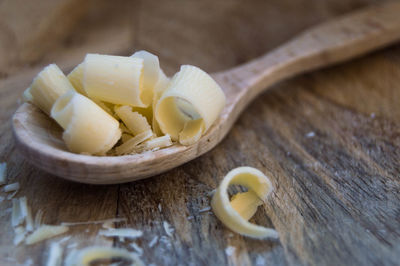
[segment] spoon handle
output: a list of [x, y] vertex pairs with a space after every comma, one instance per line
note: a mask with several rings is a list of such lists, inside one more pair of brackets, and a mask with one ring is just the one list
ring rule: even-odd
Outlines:
[[223, 115], [229, 116], [229, 120], [233, 121], [253, 98], [273, 84], [284, 79], [312, 70], [344, 61], [364, 54], [371, 51], [388, 45], [400, 39], [400, 2], [391, 2], [370, 7], [332, 20], [307, 30], [287, 43], [259, 58], [227, 71], [216, 74], [215, 78], [220, 82], [227, 96], [227, 104]]

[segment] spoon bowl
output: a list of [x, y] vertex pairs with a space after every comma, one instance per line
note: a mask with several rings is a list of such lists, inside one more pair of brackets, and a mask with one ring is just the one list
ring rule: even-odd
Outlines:
[[62, 130], [57, 123], [36, 107], [29, 103], [25, 103], [19, 107], [12, 119], [13, 131], [17, 146], [21, 153], [29, 162], [38, 167], [57, 176], [82, 183], [101, 184], [113, 184], [133, 181], [160, 174], [196, 158], [215, 147], [227, 134], [240, 114], [255, 97], [275, 83], [302, 73], [348, 60], [366, 53], [386, 46], [400, 39], [400, 2], [391, 2], [370, 7], [333, 20], [310, 29], [302, 33], [292, 40], [269, 53], [245, 64], [223, 72], [211, 74], [224, 91], [227, 99], [226, 104], [219, 118], [197, 143], [187, 146], [175, 144], [167, 148], [138, 154], [119, 156], [94, 156], [71, 153], [67, 149], [62, 139]]

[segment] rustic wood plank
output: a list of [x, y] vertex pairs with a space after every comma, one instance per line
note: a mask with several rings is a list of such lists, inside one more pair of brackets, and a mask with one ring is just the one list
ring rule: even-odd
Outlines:
[[[160, 265], [226, 265], [333, 265], [396, 265], [400, 259], [399, 178], [400, 117], [398, 81], [400, 77], [400, 45], [345, 65], [331, 68], [282, 83], [252, 103], [223, 142], [213, 150], [196, 160], [165, 174], [141, 181], [117, 186], [88, 186], [64, 181], [34, 168], [21, 158], [14, 148], [10, 128], [10, 118], [17, 106], [19, 96], [43, 64], [57, 62], [67, 71], [80, 61], [86, 52], [131, 53], [131, 48], [146, 49], [160, 54], [161, 64], [170, 75], [183, 63], [195, 64], [211, 72], [228, 68], [255, 57], [278, 45], [299, 31], [322, 20], [360, 7], [371, 1], [257, 1], [250, 5], [244, 5], [237, 1], [221, 1], [210, 6], [211, 1], [172, 1], [164, 4], [154, 1], [129, 2], [118, 0], [113, 8], [105, 1], [79, 25], [66, 41], [48, 51], [37, 65], [0, 81], [0, 161], [8, 161], [10, 180], [20, 181], [22, 189], [17, 196], [26, 195], [35, 212], [39, 209], [46, 210], [45, 222], [52, 224], [68, 221], [94, 220], [115, 217], [126, 217], [128, 222], [117, 224], [143, 230], [144, 236], [135, 241], [143, 250], [143, 261]], [[251, 221], [278, 229], [282, 237], [278, 242], [252, 240], [230, 233], [208, 209], [210, 200], [209, 194], [231, 168], [243, 165], [254, 166], [265, 172], [271, 179], [276, 189], [269, 203], [259, 210]], [[21, 246], [15, 249], [11, 244], [13, 235], [7, 210], [12, 203], [5, 201], [0, 203], [0, 265], [21, 265], [30, 258], [36, 266], [45, 262], [50, 241], [30, 247]], [[76, 243], [81, 247], [94, 244], [121, 246], [134, 251], [128, 243], [96, 237], [99, 226], [78, 226], [71, 231], [73, 236], [65, 245]], [[165, 220], [176, 230], [171, 237], [167, 236], [163, 226]], [[147, 246], [155, 236], [160, 237], [154, 247]], [[96, 23], [109, 10], [110, 16], [102, 23]]]
[[71, 68], [82, 61], [86, 53], [127, 54], [135, 52], [132, 46], [135, 27], [134, 20], [136, 10], [134, 1], [117, 0], [112, 2], [104, 0], [90, 1], [62, 0], [52, 1], [42, 1], [38, 4], [27, 0], [10, 1], [6, 0], [0, 3], [0, 55], [2, 59], [0, 63], [0, 78], [18, 74], [21, 69], [28, 69], [34, 66], [44, 66], [51, 63], [67, 65]]
[[290, 41], [271, 52], [244, 65], [219, 73], [212, 75], [223, 89], [226, 95], [226, 103], [220, 118], [215, 123], [196, 144], [185, 147], [174, 145], [170, 148], [150, 153], [137, 154], [127, 157], [93, 157], [68, 153], [61, 138], [60, 127], [40, 110], [29, 104], [23, 104], [17, 111], [13, 117], [13, 128], [16, 138], [17, 148], [25, 153], [25, 158], [41, 169], [67, 179], [84, 183], [103, 184], [112, 184], [132, 181], [156, 175], [181, 165], [200, 156], [214, 147], [226, 136], [239, 115], [255, 97], [275, 83], [302, 73], [346, 61], [380, 48], [385, 47], [400, 39], [400, 20], [397, 15], [400, 10], [400, 3], [390, 3], [360, 10], [342, 17], [334, 19], [312, 28], [297, 36]]
[[1, 38], [0, 53], [2, 60], [0, 64], [0, 72], [4, 75], [11, 73], [19, 66], [28, 63], [32, 63], [39, 60], [48, 50], [54, 48], [57, 44], [68, 36], [87, 12], [88, 8], [88, 1], [66, 0], [31, 1], [19, 0], [5, 0], [0, 3], [0, 34]]
[[246, 62], [261, 55], [286, 41], [299, 32], [322, 21], [366, 5], [369, 1], [326, 1], [322, 3], [318, 1], [298, 0], [294, 2], [290, 1], [254, 1], [250, 4], [244, 4], [239, 0], [219, 1], [182, 1], [176, 0], [163, 5], [156, 1], [140, 1], [140, 18], [135, 39], [135, 49], [147, 49], [158, 54], [162, 65], [170, 75], [176, 72], [179, 66], [183, 64], [194, 64], [210, 72], [221, 71]]
[[[390, 238], [391, 233], [398, 235], [400, 228], [395, 216], [398, 197], [395, 192], [399, 189], [397, 152], [394, 147], [399, 147], [398, 139], [391, 138], [398, 129], [392, 123], [385, 136], [381, 135], [381, 126], [374, 125], [377, 114], [381, 114], [383, 105], [387, 116], [381, 119], [393, 118], [398, 110], [398, 97], [393, 97], [393, 86], [387, 86], [379, 77], [390, 69], [390, 74], [398, 69], [380, 56], [376, 56], [284, 83], [254, 102], [234, 127], [225, 141], [211, 152], [198, 159], [168, 173], [146, 180], [120, 186], [119, 214], [129, 218], [128, 225], [147, 231], [146, 237], [137, 243], [144, 249], [145, 262], [160, 264], [263, 265], [271, 262], [272, 265], [391, 264], [398, 261], [398, 236]], [[210, 17], [219, 17], [221, 20], [210, 20], [207, 15], [200, 15], [207, 6], [197, 3], [197, 16], [185, 11], [190, 8], [179, 4], [156, 8], [152, 2], [141, 3], [142, 19], [136, 46], [160, 53], [161, 61], [169, 73], [176, 71], [178, 65], [187, 62], [212, 70], [220, 70], [254, 57], [275, 46], [300, 29], [318, 20], [316, 9], [324, 9], [323, 16], [327, 17], [360, 6], [363, 2], [343, 4], [337, 2], [324, 5], [310, 2], [303, 23], [295, 23], [274, 9], [272, 18], [263, 16], [273, 3], [265, 2], [256, 9], [246, 6], [236, 6], [231, 2], [221, 9], [206, 10]], [[264, 171], [272, 178], [277, 189], [269, 204], [253, 218], [254, 222], [274, 227], [283, 235], [278, 243], [246, 239], [236, 235], [232, 236], [229, 230], [225, 229], [211, 213], [197, 213], [210, 205], [207, 193], [215, 188], [223, 176], [232, 168], [244, 165], [254, 166]], [[165, 235], [162, 224], [166, 220], [178, 231], [167, 241], [159, 243], [155, 250], [146, 245], [156, 235]], [[259, 32], [269, 32], [261, 39], [243, 37], [238, 31], [229, 29], [251, 18], [254, 26], [245, 33], [254, 36]], [[371, 150], [377, 136], [387, 151], [385, 160], [381, 160], [383, 146], [378, 146]], [[227, 10], [232, 14], [239, 13], [241, 17], [231, 16], [224, 22], [219, 13]], [[266, 20], [277, 21], [277, 15], [282, 20], [281, 24], [267, 24]], [[387, 73], [384, 77], [394, 83], [398, 79]], [[297, 5], [286, 4], [285, 8], [295, 12]], [[175, 12], [183, 14], [164, 24]], [[227, 247], [235, 247], [230, 257], [225, 252]], [[156, 210], [159, 203], [162, 207], [162, 215]], [[174, 36], [169, 33], [165, 28], [173, 28]], [[366, 136], [364, 132], [374, 130], [374, 134]], [[224, 50], [212, 48], [223, 44]], [[372, 96], [379, 92], [379, 102]], [[260, 23], [253, 17], [263, 17]], [[391, 50], [387, 54], [394, 56], [395, 52]], [[382, 219], [388, 219], [388, 223], [382, 224]], [[245, 43], [257, 39], [256, 43]], [[285, 24], [285, 30], [278, 29]], [[369, 87], [373, 80], [375, 87]], [[214, 30], [202, 31], [198, 28]], [[118, 242], [120, 246], [130, 247]], [[378, 166], [383, 162], [386, 167]]]
[[[133, 32], [133, 28], [129, 16], [131, 10], [129, 2], [113, 8], [107, 1], [97, 2], [98, 9], [94, 10], [82, 21], [77, 29], [67, 42], [60, 42], [72, 32], [66, 32], [61, 38], [52, 38], [51, 49], [45, 54], [40, 54], [41, 58], [36, 67], [33, 68], [18, 64], [7, 72], [11, 76], [6, 79], [0, 80], [0, 96], [1, 100], [0, 115], [1, 122], [0, 131], [0, 161], [8, 162], [9, 182], [19, 181], [22, 189], [16, 197], [27, 196], [29, 204], [35, 213], [40, 209], [45, 212], [44, 223], [57, 224], [64, 222], [73, 222], [101, 220], [116, 217], [118, 194], [118, 186], [89, 186], [67, 182], [30, 166], [26, 161], [22, 159], [15, 149], [11, 131], [10, 119], [20, 102], [21, 94], [44, 65], [55, 62], [67, 73], [82, 60], [84, 55], [88, 52], [123, 54], [133, 51], [130, 44]], [[0, 203], [1, 216], [0, 222], [3, 226], [0, 230], [0, 265], [22, 265], [27, 262], [31, 262], [35, 265], [43, 265], [47, 258], [49, 245], [52, 241], [63, 238], [64, 236], [37, 244], [32, 247], [21, 245], [17, 248], [12, 248], [12, 242], [14, 235], [11, 225], [9, 209], [12, 204], [6, 200]], [[68, 233], [71, 237], [68, 241], [64, 242], [64, 253], [68, 253], [73, 249], [93, 245], [111, 246], [114, 240], [101, 237], [96, 235], [102, 224], [98, 225], [91, 225], [73, 226]], [[112, 14], [99, 25], [98, 20], [107, 14]], [[119, 16], [125, 7], [124, 17]], [[0, 196], [6, 197], [2, 190]], [[107, 13], [111, 8], [112, 12]], [[113, 38], [109, 39], [112, 33]], [[59, 46], [54, 47], [58, 42]]]
[[[7, 162], [7, 169], [8, 183], [19, 182], [21, 189], [15, 197], [26, 196], [34, 214], [40, 209], [44, 212], [43, 222], [47, 224], [59, 224], [63, 222], [91, 221], [114, 218], [116, 213], [118, 193], [118, 186], [99, 187], [68, 182], [32, 167], [27, 161], [23, 160], [14, 147], [14, 142], [12, 136], [10, 117], [19, 105], [18, 100], [24, 88], [28, 86], [37, 71], [34, 70], [13, 78], [0, 82], [0, 110], [1, 118], [0, 137], [1, 141], [0, 148], [0, 162]], [[0, 265], [21, 265], [30, 261], [35, 265], [41, 265], [46, 262], [48, 249], [51, 241], [46, 241], [30, 246], [21, 245], [17, 248], [13, 247], [14, 232], [11, 225], [11, 201], [5, 200], [0, 203], [0, 225]], [[73, 226], [68, 234], [72, 237], [64, 243], [65, 249], [70, 251], [75, 247], [84, 247], [93, 243], [112, 246], [112, 240], [97, 237], [97, 232], [101, 225]], [[6, 193], [1, 189], [0, 196], [7, 198], [10, 193]], [[62, 239], [65, 235], [55, 239]]]
[[[394, 265], [399, 261], [400, 226], [398, 215], [399, 190], [400, 186], [398, 157], [400, 144], [398, 120], [391, 110], [398, 108], [389, 95], [375, 98], [375, 108], [371, 107], [367, 112], [353, 108], [358, 103], [351, 102], [388, 88], [384, 83], [372, 88], [362, 83], [366, 80], [379, 78], [382, 66], [389, 64], [384, 57], [384, 52], [343, 66], [333, 68], [287, 82], [261, 97], [245, 112], [225, 141], [211, 152], [198, 159], [168, 173], [150, 179], [121, 186], [119, 208], [120, 215], [129, 217], [128, 225], [147, 231], [146, 238], [138, 242], [145, 250], [145, 258], [154, 263], [179, 264], [184, 259], [186, 264], [225, 264], [229, 262], [237, 265], [267, 261], [271, 258], [278, 264], [303, 264], [320, 265], [343, 264], [347, 265], [362, 264]], [[238, 236], [230, 237], [229, 230], [223, 228], [211, 213], [198, 214], [199, 210], [209, 206], [208, 192], [214, 189], [222, 177], [229, 169], [242, 165], [249, 165], [259, 168], [270, 176], [276, 188], [270, 204], [265, 206], [265, 212], [272, 218], [272, 223], [280, 233], [284, 250], [276, 243], [244, 239]], [[342, 98], [323, 98], [323, 93], [334, 95], [348, 90], [343, 83], [342, 75], [357, 76], [357, 85], [366, 89], [356, 91], [344, 106], [341, 102]], [[166, 220], [178, 230], [166, 243], [160, 243], [154, 255], [154, 249], [147, 248], [147, 243], [156, 235], [166, 235], [161, 224]], [[254, 221], [261, 224], [272, 225], [260, 211]], [[225, 249], [229, 246], [235, 247], [234, 257], [225, 258]], [[360, 66], [368, 67], [369, 71], [361, 73]], [[387, 113], [381, 113], [380, 106], [386, 106]], [[162, 207], [162, 215], [156, 210], [159, 203]], [[372, 117], [371, 112], [381, 114]], [[325, 89], [329, 83], [330, 93]]]
[[[320, 83], [300, 83], [288, 85], [289, 95], [284, 92], [274, 94], [267, 103], [277, 110], [269, 113], [263, 127], [271, 140], [266, 139], [269, 149], [276, 152], [268, 152], [265, 157], [272, 158], [269, 163], [276, 166], [269, 166], [277, 176], [281, 192], [277, 191], [274, 210], [278, 212], [277, 216], [287, 237], [280, 238], [285, 244], [292, 248], [303, 263], [318, 264], [342, 263], [355, 264], [392, 264], [399, 260], [395, 249], [398, 244], [398, 237], [390, 238], [391, 234], [398, 234], [399, 225], [395, 215], [399, 207], [394, 207], [399, 195], [395, 191], [399, 188], [398, 173], [389, 173], [376, 166], [371, 157], [377, 151], [387, 151], [393, 159], [397, 152], [391, 147], [400, 145], [396, 139], [381, 130], [382, 126], [373, 126], [377, 123], [387, 124], [385, 117], [374, 121], [369, 114], [358, 113], [310, 94], [311, 88], [319, 88], [320, 92], [326, 88], [324, 84], [328, 82], [338, 90], [344, 88], [336, 85], [334, 79], [326, 79]], [[307, 132], [314, 132], [316, 136], [307, 138]], [[398, 168], [398, 162], [394, 164], [389, 163], [393, 168]], [[382, 139], [382, 144], [376, 143], [377, 138]], [[386, 161], [382, 157], [378, 161]]]
[[116, 0], [114, 1], [100, 0], [90, 1], [89, 12], [75, 28], [73, 34], [71, 34], [62, 42], [56, 47], [43, 56], [41, 63], [46, 64], [53, 62], [70, 62], [76, 64], [80, 63], [83, 59], [86, 53], [94, 53], [124, 55], [130, 55], [134, 53], [135, 49], [133, 46], [136, 26], [136, 14], [138, 11], [136, 1]]

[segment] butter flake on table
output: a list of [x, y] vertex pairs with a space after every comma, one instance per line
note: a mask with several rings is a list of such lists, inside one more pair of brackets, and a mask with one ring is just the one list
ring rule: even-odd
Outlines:
[[27, 237], [25, 242], [28, 246], [29, 245], [57, 236], [62, 234], [68, 231], [70, 229], [66, 226], [56, 225], [43, 225], [38, 228], [30, 235]]
[[106, 237], [118, 237], [132, 239], [140, 237], [143, 235], [143, 232], [139, 230], [128, 228], [119, 228], [117, 229], [100, 230], [98, 234]]
[[163, 227], [165, 231], [165, 232], [169, 237], [173, 237], [173, 234], [174, 230], [168, 222], [164, 221], [163, 222]]

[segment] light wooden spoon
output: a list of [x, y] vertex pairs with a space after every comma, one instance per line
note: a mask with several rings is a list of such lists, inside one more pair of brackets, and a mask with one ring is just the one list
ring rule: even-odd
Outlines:
[[227, 103], [220, 117], [215, 123], [196, 144], [189, 146], [174, 145], [170, 147], [156, 151], [133, 155], [100, 157], [76, 154], [67, 151], [61, 137], [62, 133], [61, 129], [55, 122], [33, 105], [26, 103], [20, 106], [13, 117], [13, 128], [18, 148], [28, 161], [40, 168], [61, 177], [83, 183], [102, 184], [113, 184], [137, 180], [156, 175], [169, 170], [200, 156], [214, 147], [223, 139], [248, 103], [274, 83], [305, 72], [344, 61], [388, 45], [400, 39], [400, 2], [390, 2], [385, 4], [368, 8], [334, 20], [307, 30], [286, 44], [263, 56], [239, 67], [212, 75], [224, 90], [227, 98]]

